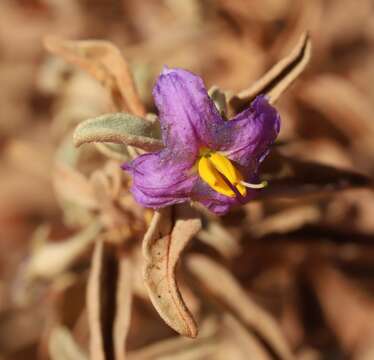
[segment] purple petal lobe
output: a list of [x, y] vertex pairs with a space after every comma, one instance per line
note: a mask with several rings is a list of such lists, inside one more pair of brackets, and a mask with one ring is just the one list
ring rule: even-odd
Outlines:
[[213, 102], [209, 97], [207, 91], [201, 78], [185, 70], [164, 68], [158, 79], [153, 91], [153, 94], [159, 113], [164, 144], [170, 148], [183, 147], [185, 151], [196, 155], [202, 146], [211, 147], [213, 140], [211, 137], [212, 130], [223, 122]]
[[192, 168], [194, 159], [183, 156], [177, 153], [171, 153], [168, 148], [159, 152], [146, 154], [140, 156], [130, 163], [123, 166], [123, 169], [129, 171], [132, 175], [132, 184], [131, 191], [138, 202], [145, 207], [157, 208], [177, 203], [185, 202], [189, 200], [189, 195], [198, 177], [191, 169]]
[[253, 102], [250, 107], [239, 114], [234, 118], [226, 123], [218, 135], [219, 139], [220, 149], [226, 156], [243, 167], [246, 171], [245, 177], [256, 172], [259, 163], [266, 157], [280, 130], [280, 117], [278, 113], [268, 102], [265, 96], [258, 96]]

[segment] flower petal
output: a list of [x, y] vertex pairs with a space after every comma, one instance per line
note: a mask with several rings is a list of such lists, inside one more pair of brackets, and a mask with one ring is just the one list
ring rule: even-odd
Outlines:
[[145, 154], [138, 157], [129, 164], [124, 164], [122, 168], [130, 172], [133, 180], [131, 191], [138, 202], [145, 207], [157, 208], [177, 203], [188, 201], [190, 193], [197, 179], [197, 174], [191, 171], [194, 159], [189, 159], [175, 152], [171, 153], [168, 148], [158, 152]]
[[258, 96], [253, 102], [250, 107], [239, 114], [234, 118], [226, 123], [219, 133], [219, 150], [223, 152], [228, 158], [236, 162], [244, 168], [248, 175], [255, 173], [259, 164], [267, 155], [280, 130], [280, 117], [277, 111], [267, 101], [265, 96]]
[[194, 153], [196, 156], [201, 146], [211, 147], [213, 140], [211, 136], [215, 128], [224, 122], [214, 104], [208, 95], [207, 91], [201, 78], [185, 70], [179, 69], [169, 69], [165, 67], [158, 79], [153, 91], [153, 94], [159, 113], [164, 144], [168, 147], [183, 147], [185, 151]]
[[192, 200], [197, 201], [201, 203], [211, 211], [217, 215], [223, 215], [227, 213], [233, 206], [242, 205], [246, 203], [255, 196], [256, 191], [252, 190], [248, 190], [246, 196], [241, 198], [225, 196], [217, 192], [213, 189], [207, 184], [200, 179], [198, 179], [195, 184], [192, 191], [191, 196], [190, 194]]

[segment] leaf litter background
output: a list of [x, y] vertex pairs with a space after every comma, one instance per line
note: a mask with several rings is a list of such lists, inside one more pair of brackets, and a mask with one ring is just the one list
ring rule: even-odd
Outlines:
[[[94, 0], [1, 0], [0, 5], [0, 125], [1, 147], [0, 206], [0, 359], [260, 359], [374, 359], [374, 198], [371, 179], [374, 174], [374, 51], [373, 2], [368, 0], [260, 1], [214, 0], [178, 1]], [[128, 193], [129, 179], [119, 169], [120, 163], [140, 150], [101, 142], [73, 147], [73, 129], [84, 120], [111, 112], [126, 111], [141, 117], [154, 110], [150, 95], [153, 81], [164, 64], [187, 68], [201, 75], [208, 85], [232, 91], [228, 111], [236, 112], [260, 89], [265, 89], [276, 101], [283, 120], [280, 138], [262, 171], [271, 184], [257, 200], [220, 219], [185, 205], [155, 213], [140, 208]], [[306, 69], [307, 55], [295, 60], [304, 31], [309, 30], [314, 52]], [[276, 79], [266, 76], [252, 87], [273, 65], [286, 56], [285, 71]], [[99, 39], [112, 42], [86, 43], [66, 42], [60, 39]], [[83, 143], [97, 140], [95, 133], [76, 133]], [[305, 70], [288, 91], [281, 88]], [[141, 101], [132, 87], [130, 70], [134, 75]], [[118, 143], [129, 138], [116, 133]], [[157, 140], [146, 144], [157, 148]]]

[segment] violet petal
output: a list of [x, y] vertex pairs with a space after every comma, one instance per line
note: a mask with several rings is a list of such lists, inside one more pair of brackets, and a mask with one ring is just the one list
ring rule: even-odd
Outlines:
[[158, 109], [161, 125], [161, 129], [164, 143], [168, 148], [183, 147], [185, 152], [197, 154], [201, 146], [211, 147], [214, 140], [211, 136], [216, 128], [224, 122], [221, 118], [213, 102], [209, 96], [201, 78], [185, 70], [164, 68], [158, 79], [153, 91], [155, 102]]

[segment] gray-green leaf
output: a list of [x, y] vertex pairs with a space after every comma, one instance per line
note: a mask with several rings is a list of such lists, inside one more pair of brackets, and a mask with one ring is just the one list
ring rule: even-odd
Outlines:
[[73, 135], [74, 145], [79, 146], [85, 143], [98, 142], [105, 142], [130, 145], [148, 151], [153, 151], [160, 150], [163, 146], [160, 134], [160, 126], [158, 121], [150, 121], [137, 116], [126, 113], [111, 113], [87, 120], [78, 125]]

